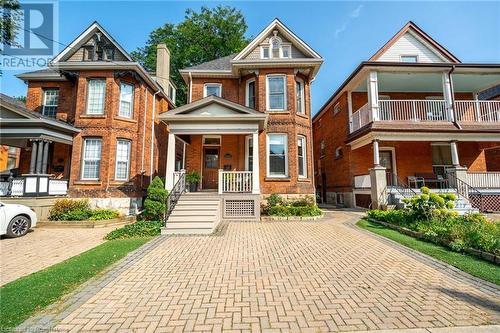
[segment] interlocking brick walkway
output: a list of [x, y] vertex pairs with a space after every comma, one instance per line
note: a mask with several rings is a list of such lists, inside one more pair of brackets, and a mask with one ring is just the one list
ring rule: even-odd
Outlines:
[[18, 238], [2, 238], [0, 241], [0, 285], [3, 285], [18, 278], [40, 270], [58, 263], [92, 248], [104, 242], [103, 237], [117, 227], [107, 227], [105, 228], [62, 229], [44, 228], [35, 228], [26, 235]]
[[345, 212], [330, 214], [335, 218], [308, 222], [228, 223], [219, 235], [160, 238], [148, 244], [109, 272], [104, 278], [88, 285], [66, 302], [66, 309], [56, 329], [61, 331], [176, 332], [210, 331], [247, 332], [316, 332], [479, 325], [500, 323], [499, 302], [500, 288], [470, 277], [454, 269], [363, 231], [352, 225], [353, 215]]

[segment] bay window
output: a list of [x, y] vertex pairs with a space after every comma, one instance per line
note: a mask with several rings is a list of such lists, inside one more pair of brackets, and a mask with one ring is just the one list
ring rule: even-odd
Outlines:
[[100, 168], [102, 141], [100, 138], [88, 138], [83, 141], [82, 168], [81, 179], [86, 180], [98, 180], [100, 173]]
[[129, 178], [130, 161], [131, 141], [124, 139], [117, 139], [116, 155], [115, 178], [115, 180], [128, 180]]
[[267, 134], [267, 177], [288, 177], [288, 146], [287, 141], [288, 139], [287, 134]]
[[105, 95], [106, 87], [106, 81], [103, 79], [89, 79], [88, 82], [87, 105], [86, 113], [90, 115], [100, 115], [104, 114]]
[[132, 118], [133, 112], [133, 92], [134, 86], [130, 84], [125, 83], [121, 82], [123, 83], [120, 83], [120, 97], [119, 116], [128, 118]]
[[287, 103], [286, 102], [286, 75], [268, 75], [267, 78], [266, 96], [267, 102], [267, 110], [272, 111], [285, 111]]

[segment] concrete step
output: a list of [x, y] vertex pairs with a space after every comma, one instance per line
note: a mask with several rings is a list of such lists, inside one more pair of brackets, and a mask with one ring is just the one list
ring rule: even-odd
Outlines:
[[217, 200], [218, 201], [212, 200], [213, 201], [207, 200], [199, 200], [201, 201], [193, 200], [179, 200], [176, 205], [176, 207], [179, 206], [190, 206], [194, 207], [201, 206], [218, 206], [220, 202]]
[[200, 235], [209, 235], [213, 233], [215, 229], [211, 228], [180, 228], [171, 228], [173, 227], [167, 228], [166, 227], [161, 229], [161, 235], [193, 235], [191, 234]]
[[170, 222], [196, 222], [209, 223], [213, 223], [217, 218], [217, 214], [209, 215], [175, 215], [171, 214], [167, 221], [167, 225]]
[[201, 222], [183, 222], [185, 223], [178, 222], [174, 222], [170, 221], [172, 222], [167, 222], [165, 227], [168, 229], [183, 229], [190, 228], [211, 229], [214, 227], [213, 223]]
[[209, 207], [205, 208], [204, 207], [202, 211], [200, 208], [195, 209], [186, 207], [181, 207], [177, 208], [177, 206], [172, 213], [171, 216], [210, 216], [217, 215], [218, 209], [218, 207], [212, 208], [214, 209], [209, 209]]

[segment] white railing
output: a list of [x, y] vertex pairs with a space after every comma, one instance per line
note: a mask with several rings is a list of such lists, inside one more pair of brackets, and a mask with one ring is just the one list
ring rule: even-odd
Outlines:
[[68, 182], [67, 180], [63, 180], [49, 179], [48, 194], [51, 195], [65, 195], [67, 194], [68, 186]]
[[372, 121], [371, 109], [367, 103], [355, 112], [352, 115], [352, 130], [353, 132], [363, 127], [368, 124]]
[[371, 179], [369, 174], [364, 174], [366, 175], [360, 175], [354, 176], [354, 187], [357, 188], [371, 188]]
[[455, 109], [457, 116], [458, 122], [500, 122], [500, 101], [490, 101], [468, 100], [455, 100]]
[[22, 196], [24, 193], [24, 179], [13, 179], [12, 183], [11, 194], [13, 196]]
[[0, 196], [4, 196], [8, 195], [9, 182], [8, 181], [6, 182], [0, 182]]
[[247, 193], [252, 192], [253, 180], [253, 173], [250, 171], [227, 171], [219, 170], [219, 193]]
[[472, 172], [467, 174], [467, 183], [471, 186], [477, 188], [500, 189], [500, 172]]
[[414, 121], [418, 122], [425, 121], [451, 121], [450, 117], [446, 107], [446, 102], [443, 100], [379, 100], [379, 108], [377, 116], [377, 120], [384, 121]]

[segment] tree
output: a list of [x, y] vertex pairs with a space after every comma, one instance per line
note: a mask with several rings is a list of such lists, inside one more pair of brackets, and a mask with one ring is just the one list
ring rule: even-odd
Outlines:
[[0, 0], [1, 4], [0, 11], [1, 9], [0, 28], [0, 44], [5, 45], [13, 45], [17, 32], [19, 25], [20, 14], [19, 13], [20, 5], [18, 0]]
[[241, 12], [234, 8], [226, 6], [218, 6], [214, 8], [201, 7], [200, 13], [187, 8], [184, 20], [176, 25], [168, 23], [152, 31], [145, 46], [131, 53], [132, 57], [142, 64], [148, 71], [154, 71], [156, 67], [156, 46], [161, 43], [165, 43], [170, 50], [171, 58], [171, 79], [177, 87], [177, 105], [186, 104], [186, 93], [187, 89], [178, 70], [239, 52], [248, 44], [248, 40], [244, 37], [247, 27], [245, 20]]

